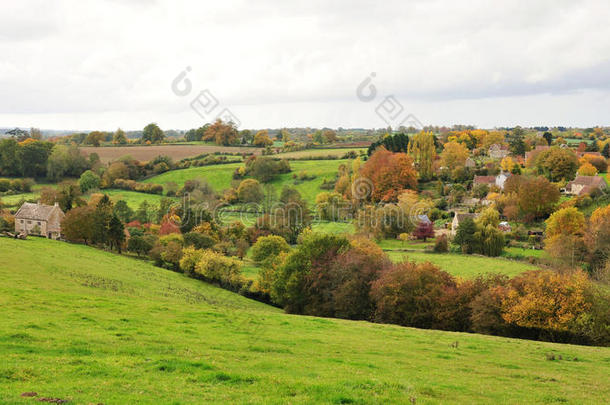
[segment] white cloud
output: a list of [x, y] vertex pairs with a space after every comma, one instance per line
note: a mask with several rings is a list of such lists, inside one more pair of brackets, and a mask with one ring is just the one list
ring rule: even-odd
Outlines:
[[192, 67], [193, 96], [206, 87], [241, 118], [244, 127], [274, 127], [290, 125], [361, 127], [384, 126], [373, 112], [374, 104], [363, 104], [355, 98], [355, 88], [370, 72], [376, 72], [375, 84], [381, 96], [394, 93], [422, 122], [434, 124], [469, 123], [485, 126], [532, 122], [537, 117], [546, 124], [583, 125], [608, 124], [610, 69], [610, 9], [605, 1], [498, 1], [493, 4], [480, 0], [470, 2], [432, 1], [321, 1], [297, 2], [273, 1], [108, 1], [86, 2], [74, 0], [3, 2], [0, 14], [0, 126], [18, 125], [63, 128], [140, 128], [153, 119], [166, 128], [188, 128], [201, 122], [189, 108], [189, 97], [179, 98], [170, 91], [171, 80], [188, 65]]

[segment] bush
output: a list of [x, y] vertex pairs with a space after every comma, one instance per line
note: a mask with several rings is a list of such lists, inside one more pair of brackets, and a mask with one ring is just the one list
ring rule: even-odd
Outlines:
[[11, 188], [11, 181], [7, 179], [0, 179], [0, 192], [5, 192], [10, 190]]
[[281, 253], [290, 251], [290, 247], [283, 237], [274, 235], [260, 237], [252, 247], [252, 259], [258, 263], [271, 262]]
[[211, 250], [205, 250], [196, 265], [194, 271], [208, 280], [220, 283], [221, 285], [235, 289], [240, 287], [243, 282], [243, 279], [241, 275], [241, 263], [239, 260], [225, 256]]
[[86, 170], [80, 177], [78, 183], [82, 193], [86, 193], [88, 190], [99, 188], [101, 183], [101, 178], [97, 174], [90, 170]]
[[264, 196], [264, 192], [262, 187], [258, 181], [254, 179], [244, 179], [240, 184], [237, 190], [237, 194], [240, 201], [246, 203], [259, 203], [263, 200]]
[[422, 328], [431, 328], [436, 326], [439, 322], [436, 311], [438, 303], [448, 289], [457, 287], [451, 275], [447, 273], [430, 263], [403, 262], [394, 266], [382, 274], [380, 278], [372, 284], [371, 295], [376, 305], [376, 320], [382, 322]]
[[139, 256], [148, 254], [154, 245], [146, 238], [142, 236], [138, 235], [134, 235], [129, 238], [127, 245], [127, 250], [131, 252], [135, 253]]
[[434, 252], [439, 253], [444, 253], [448, 252], [448, 240], [446, 234], [441, 234], [443, 235], [439, 235], [436, 239], [434, 248]]
[[212, 247], [217, 242], [213, 238], [208, 235], [197, 232], [189, 232], [184, 235], [184, 246], [192, 246], [196, 249], [208, 249]]

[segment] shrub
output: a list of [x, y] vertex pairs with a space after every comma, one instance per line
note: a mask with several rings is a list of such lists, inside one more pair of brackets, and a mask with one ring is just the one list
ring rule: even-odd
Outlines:
[[183, 249], [182, 253], [182, 257], [179, 263], [180, 270], [184, 273], [191, 276], [195, 274], [195, 269], [202, 257], [204, 252], [203, 250], [197, 249], [190, 246]]
[[101, 183], [101, 178], [97, 174], [90, 170], [86, 170], [80, 177], [78, 183], [82, 193], [86, 193], [88, 190], [99, 188]]
[[211, 250], [205, 250], [196, 265], [194, 271], [198, 274], [211, 281], [217, 282], [224, 286], [234, 288], [238, 288], [243, 281], [241, 274], [241, 263], [239, 260], [225, 256]]
[[376, 305], [376, 321], [423, 328], [433, 328], [438, 322], [436, 311], [438, 301], [444, 296], [445, 290], [457, 287], [452, 276], [430, 263], [403, 262], [396, 265], [383, 273], [380, 278], [373, 283], [371, 291], [372, 298]]
[[146, 238], [142, 236], [138, 235], [134, 235], [129, 238], [127, 245], [127, 250], [131, 252], [135, 253], [139, 256], [148, 254], [154, 245]]
[[246, 203], [259, 203], [263, 200], [264, 196], [264, 192], [262, 187], [258, 181], [254, 179], [244, 179], [240, 184], [237, 190], [237, 194], [240, 201]]
[[436, 239], [434, 248], [434, 252], [439, 253], [444, 253], [448, 252], [448, 240], [446, 234], [441, 234], [443, 235], [439, 235]]
[[5, 192], [10, 190], [11, 186], [11, 181], [7, 179], [0, 179], [0, 192]]
[[280, 253], [290, 251], [290, 247], [283, 237], [274, 235], [260, 237], [252, 247], [252, 259], [257, 262], [260, 263], [273, 261]]
[[192, 246], [196, 249], [208, 249], [212, 247], [216, 243], [215, 239], [208, 235], [197, 232], [189, 232], [184, 235], [184, 246]]

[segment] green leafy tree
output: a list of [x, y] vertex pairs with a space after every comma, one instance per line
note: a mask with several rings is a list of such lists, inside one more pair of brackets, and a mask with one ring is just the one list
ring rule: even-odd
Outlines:
[[460, 246], [463, 253], [471, 254], [475, 252], [476, 247], [476, 243], [475, 234], [477, 230], [475, 222], [472, 218], [464, 218], [459, 224], [456, 234], [454, 238], [454, 243]]
[[81, 176], [78, 182], [79, 186], [80, 186], [81, 192], [85, 193], [90, 190], [99, 188], [101, 183], [101, 178], [97, 174], [90, 170], [86, 170]]
[[124, 131], [120, 128], [118, 128], [115, 132], [113, 136], [113, 143], [122, 145], [128, 143], [127, 138]]
[[131, 222], [134, 216], [134, 212], [124, 200], [119, 200], [115, 202], [113, 209], [113, 214], [117, 216], [122, 222], [126, 223]]
[[143, 130], [142, 138], [142, 142], [158, 143], [162, 142], [165, 136], [164, 132], [161, 129], [156, 123], [149, 123]]

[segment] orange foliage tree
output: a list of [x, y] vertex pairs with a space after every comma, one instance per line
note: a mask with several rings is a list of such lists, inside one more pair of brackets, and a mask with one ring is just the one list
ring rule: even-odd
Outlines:
[[[382, 201], [387, 202], [396, 201], [398, 197], [405, 189], [417, 189], [417, 174], [414, 168], [412, 159], [406, 153], [392, 153], [383, 147], [379, 147], [375, 151], [360, 170], [360, 176], [354, 180], [352, 193], [355, 198], [364, 198], [375, 202]], [[370, 189], [361, 190], [360, 188], [365, 185]]]

